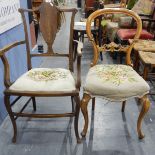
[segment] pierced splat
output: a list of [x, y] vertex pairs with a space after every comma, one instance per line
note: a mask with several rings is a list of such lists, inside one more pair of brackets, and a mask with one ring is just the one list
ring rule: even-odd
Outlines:
[[101, 46], [97, 46], [98, 51], [106, 52], [107, 51], [113, 52], [117, 51], [120, 52], [118, 51], [123, 52], [121, 51], [126, 52], [129, 48], [129, 46], [127, 45], [115, 44], [117, 43], [112, 42], [108, 44], [104, 44], [104, 45], [100, 47]]
[[47, 53], [54, 53], [52, 47], [53, 44], [56, 37], [56, 35], [59, 29], [61, 17], [61, 13], [56, 6], [51, 3], [47, 3], [43, 2], [40, 7], [39, 10], [40, 14], [40, 18], [39, 22], [40, 30], [45, 41], [47, 43], [48, 49]]

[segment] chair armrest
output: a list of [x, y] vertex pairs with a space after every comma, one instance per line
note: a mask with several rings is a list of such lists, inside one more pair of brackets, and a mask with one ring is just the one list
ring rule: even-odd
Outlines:
[[18, 41], [11, 44], [7, 45], [1, 49], [0, 50], [0, 57], [4, 55], [4, 53], [8, 51], [12, 48], [21, 44], [25, 44], [25, 40], [21, 40], [23, 41]]
[[83, 43], [79, 41], [75, 40], [73, 41], [76, 42], [78, 44], [77, 47], [77, 75], [76, 88], [80, 89], [81, 85], [81, 59], [82, 55]]
[[21, 41], [18, 41], [11, 44], [5, 46], [4, 48], [0, 49], [0, 57], [4, 66], [4, 84], [7, 89], [11, 84], [12, 84], [10, 80], [10, 66], [7, 58], [5, 54], [7, 52], [14, 47], [16, 47], [17, 46], [25, 43], [25, 40]]

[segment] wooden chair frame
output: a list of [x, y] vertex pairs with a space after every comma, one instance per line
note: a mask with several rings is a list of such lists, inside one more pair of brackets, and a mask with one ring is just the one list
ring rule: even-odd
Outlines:
[[[57, 8], [61, 11], [64, 12], [68, 12], [72, 13], [70, 27], [70, 35], [69, 44], [70, 42], [69, 49], [69, 54], [62, 54], [54, 53], [51, 49], [51, 45], [47, 44], [48, 48], [48, 52], [46, 53], [38, 54], [40, 53], [32, 54], [31, 55], [29, 43], [28, 33], [25, 15], [23, 14], [26, 12], [32, 12], [39, 11], [40, 6], [39, 8], [35, 9], [36, 10], [26, 9], [19, 9], [20, 14], [21, 13], [24, 26], [25, 36], [25, 40], [15, 42], [5, 47], [0, 50], [0, 58], [1, 58], [4, 65], [4, 84], [6, 88], [4, 91], [4, 100], [6, 109], [10, 117], [13, 127], [14, 132], [12, 140], [13, 143], [16, 143], [17, 131], [16, 119], [19, 117], [41, 118], [45, 118], [66, 117], [75, 117], [74, 125], [75, 133], [77, 140], [78, 144], [80, 141], [78, 130], [78, 120], [80, 107], [80, 103], [79, 92], [81, 84], [81, 76], [80, 78], [81, 69], [80, 71], [81, 65], [81, 57], [82, 43], [78, 45], [77, 52], [77, 71], [76, 90], [74, 91], [67, 91], [69, 92], [61, 91], [58, 92], [50, 91], [43, 92], [39, 91], [20, 91], [10, 90], [9, 87], [14, 83], [10, 81], [10, 68], [9, 63], [7, 59], [6, 54], [9, 50], [17, 46], [22, 44], [26, 44], [27, 58], [27, 67], [29, 71], [32, 67], [31, 62], [31, 58], [36, 57], [67, 57], [69, 61], [69, 69], [72, 73], [73, 71], [73, 57], [72, 44], [73, 34], [74, 18], [77, 11], [75, 8], [65, 9]], [[43, 114], [31, 113], [23, 112], [26, 107], [31, 100], [32, 100], [33, 106], [33, 110], [36, 111], [36, 102], [35, 97], [63, 97], [66, 96], [71, 96], [72, 104], [72, 112], [60, 114]], [[23, 96], [27, 96], [30, 97], [29, 99], [19, 112], [14, 112], [11, 107]], [[17, 96], [15, 100], [11, 103], [10, 102], [10, 96]], [[76, 104], [76, 105], [75, 109], [74, 107], [74, 100]], [[48, 14], [48, 11], [50, 14], [50, 10], [46, 10]], [[44, 11], [39, 13], [44, 13], [45, 9]], [[54, 23], [49, 23], [52, 24]]]
[[[140, 35], [142, 28], [142, 22], [139, 16], [135, 13], [126, 9], [120, 8], [118, 9], [111, 8], [107, 9], [98, 10], [93, 13], [89, 16], [87, 20], [86, 29], [88, 37], [91, 42], [93, 47], [94, 55], [93, 60], [91, 64], [91, 67], [95, 66], [97, 64], [99, 55], [99, 51], [105, 52], [109, 51], [110, 52], [119, 51], [117, 52], [122, 51], [126, 53], [126, 64], [130, 66], [132, 66], [131, 58], [130, 57], [131, 51], [135, 43], [136, 39], [138, 39]], [[126, 46], [123, 46], [115, 44], [116, 43], [105, 44], [100, 47], [97, 45], [96, 45], [95, 41], [91, 32], [91, 23], [93, 20], [95, 18], [102, 15], [107, 14], [111, 14], [113, 13], [123, 13], [130, 16], [134, 18], [137, 23], [137, 31], [135, 36], [131, 44]], [[84, 137], [85, 137], [87, 132], [88, 126], [88, 113], [87, 109], [88, 103], [92, 98], [92, 110], [94, 110], [95, 106], [95, 97], [93, 97], [87, 93], [85, 91], [81, 102], [81, 108], [84, 118], [85, 121], [82, 133], [80, 134]], [[150, 106], [150, 102], [147, 96], [148, 95], [146, 95], [142, 97], [143, 103], [143, 105], [140, 113], [138, 118], [137, 125], [137, 129], [138, 135], [140, 139], [144, 138], [144, 135], [141, 129], [142, 123], [142, 121], [145, 115], [148, 111]], [[126, 103], [126, 101], [123, 101], [122, 104], [122, 112], [124, 112]]]

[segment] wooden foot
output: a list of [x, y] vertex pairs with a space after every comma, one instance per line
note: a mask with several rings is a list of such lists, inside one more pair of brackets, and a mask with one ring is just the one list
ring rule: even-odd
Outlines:
[[142, 121], [144, 117], [148, 111], [150, 107], [150, 102], [147, 96], [143, 97], [143, 105], [140, 113], [138, 118], [137, 125], [137, 130], [139, 138], [139, 139], [143, 139], [144, 137], [144, 135], [141, 129], [142, 123]]
[[91, 96], [87, 94], [85, 94], [84, 93], [83, 98], [81, 102], [81, 110], [84, 117], [84, 121], [85, 121], [84, 127], [82, 133], [81, 132], [82, 137], [85, 137], [87, 132], [88, 126], [88, 114], [87, 107], [88, 103], [91, 98]]

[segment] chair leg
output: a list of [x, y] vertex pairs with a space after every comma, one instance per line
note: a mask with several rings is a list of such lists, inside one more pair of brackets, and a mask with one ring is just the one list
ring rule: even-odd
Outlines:
[[126, 104], [126, 101], [123, 101], [122, 103], [122, 107], [121, 111], [124, 112]]
[[144, 96], [143, 99], [143, 105], [140, 113], [138, 118], [137, 125], [137, 130], [139, 138], [139, 139], [143, 139], [144, 137], [144, 135], [141, 130], [142, 122], [142, 121], [144, 117], [148, 111], [150, 107], [150, 102], [147, 96]]
[[84, 93], [83, 98], [81, 102], [81, 108], [84, 118], [85, 122], [84, 127], [82, 133], [81, 132], [82, 137], [85, 137], [87, 132], [88, 126], [88, 114], [87, 107], [88, 103], [91, 98], [91, 96], [87, 94], [85, 94]]
[[95, 98], [96, 97], [92, 98], [92, 109], [94, 112], [95, 106]]
[[80, 97], [79, 96], [75, 96], [76, 107], [75, 111], [75, 115], [74, 126], [75, 134], [77, 139], [77, 143], [81, 143], [81, 140], [79, 136], [78, 127], [79, 111], [80, 111]]
[[74, 112], [74, 97], [72, 95], [71, 97], [72, 108], [72, 112]]
[[144, 67], [143, 76], [144, 80], [147, 80], [148, 74], [148, 72], [149, 68], [145, 66]]
[[36, 111], [36, 102], [35, 97], [32, 97], [33, 106], [33, 110]]
[[10, 96], [6, 95], [4, 97], [5, 106], [7, 111], [9, 115], [13, 126], [14, 132], [13, 139], [12, 137], [12, 142], [15, 143], [16, 142], [17, 132], [17, 128], [16, 121], [15, 121], [13, 113], [11, 108], [10, 101]]

